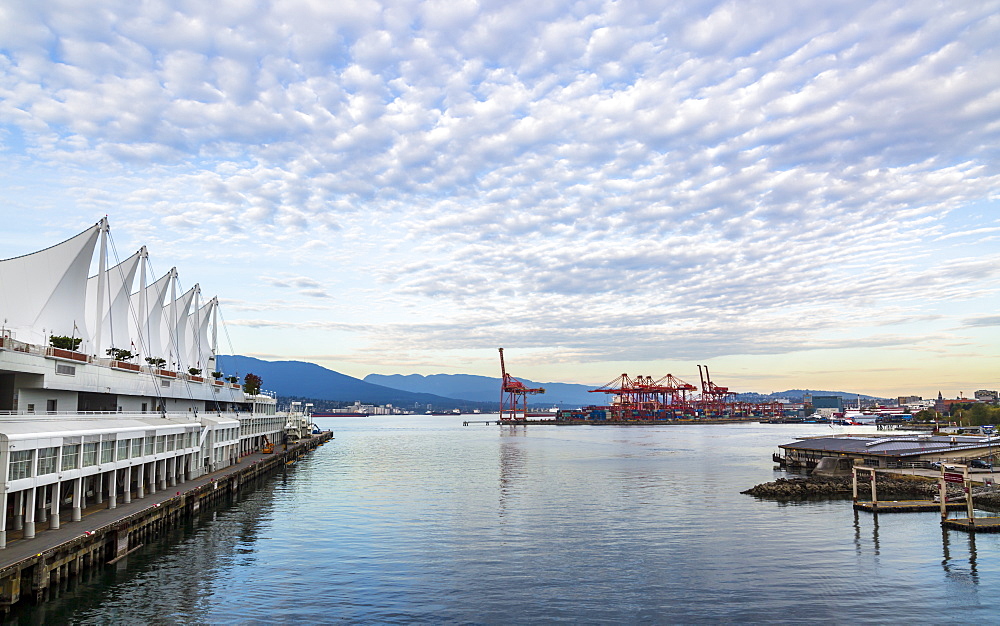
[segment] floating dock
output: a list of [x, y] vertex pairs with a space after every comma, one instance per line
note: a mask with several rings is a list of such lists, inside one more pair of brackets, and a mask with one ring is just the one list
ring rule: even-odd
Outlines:
[[[901, 501], [878, 501], [874, 503], [870, 501], [858, 501], [854, 503], [853, 508], [857, 510], [875, 513], [939, 512], [941, 508], [940, 503], [929, 500], [903, 500]], [[966, 504], [963, 500], [962, 502], [949, 502], [945, 505], [948, 510], [959, 510], [965, 508]]]
[[276, 472], [332, 438], [332, 432], [325, 431], [269, 454], [255, 453], [244, 457], [236, 464], [189, 481], [175, 488], [138, 498], [109, 510], [106, 505], [95, 505], [85, 510], [80, 521], [67, 523], [56, 529], [39, 530], [33, 538], [25, 539], [17, 532], [9, 532], [7, 547], [0, 551], [0, 609], [5, 611], [18, 602], [28, 600], [38, 603], [47, 600], [49, 588], [72, 576], [117, 562], [149, 541], [162, 535], [179, 525], [180, 520], [195, 516], [198, 512], [218, 503], [244, 489], [249, 489], [254, 482]]
[[946, 528], [958, 530], [973, 533], [996, 533], [1000, 532], [1000, 517], [983, 517], [970, 520], [969, 518], [947, 518], [942, 520], [942, 525]]

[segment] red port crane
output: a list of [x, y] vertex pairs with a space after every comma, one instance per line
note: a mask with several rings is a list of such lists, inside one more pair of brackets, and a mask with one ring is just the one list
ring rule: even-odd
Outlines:
[[688, 394], [697, 388], [669, 374], [657, 380], [649, 376], [640, 375], [633, 379], [625, 373], [597, 389], [589, 390], [594, 393], [605, 393], [615, 396], [610, 405], [611, 419], [639, 419], [643, 420], [675, 418], [690, 413], [691, 406]]
[[727, 387], [723, 387], [716, 384], [711, 380], [709, 370], [707, 366], [698, 365], [702, 391], [699, 405], [703, 412], [704, 417], [710, 416], [721, 417], [727, 413], [727, 409], [731, 408], [732, 400], [736, 395]]
[[502, 346], [499, 350], [502, 378], [500, 408], [500, 420], [509, 422], [517, 419], [516, 412], [520, 402], [522, 414], [521, 420], [527, 420], [527, 404], [526, 399], [527, 395], [546, 393], [544, 388], [529, 388], [506, 372]]

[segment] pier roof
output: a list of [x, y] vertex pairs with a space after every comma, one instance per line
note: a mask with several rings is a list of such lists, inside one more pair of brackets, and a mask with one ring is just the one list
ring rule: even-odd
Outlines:
[[805, 439], [791, 443], [780, 445], [779, 448], [788, 449], [874, 456], [912, 456], [988, 448], [997, 445], [1000, 449], [1000, 438], [975, 437], [922, 435], [905, 435], [899, 436], [859, 437], [855, 436], [845, 437], [824, 437]]

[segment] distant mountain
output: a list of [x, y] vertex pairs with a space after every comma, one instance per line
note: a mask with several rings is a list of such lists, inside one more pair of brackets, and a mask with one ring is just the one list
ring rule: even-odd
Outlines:
[[884, 398], [880, 398], [863, 394], [859, 394], [851, 392], [795, 389], [767, 394], [763, 394], [752, 392], [737, 393], [736, 399], [742, 401], [756, 401], [764, 399], [770, 400], [782, 398], [787, 399], [793, 402], [801, 402], [805, 396], [840, 396], [845, 402], [854, 401], [859, 397], [863, 400], [869, 401], [876, 400], [884, 400]]
[[[406, 375], [390, 375], [370, 374], [364, 377], [365, 382], [407, 391], [426, 393], [478, 402], [486, 402], [499, 403], [501, 378], [462, 374]], [[529, 404], [537, 406], [562, 406], [571, 408], [604, 403], [608, 400], [608, 395], [588, 393], [592, 386], [562, 383], [541, 383], [519, 378], [526, 386], [533, 388], [541, 387], [546, 389], [545, 394], [529, 396]]]
[[[460, 408], [465, 405], [461, 400], [428, 393], [407, 391], [366, 382], [311, 363], [298, 361], [266, 361], [250, 357], [234, 355], [219, 355], [217, 368], [229, 375], [253, 373], [263, 378], [263, 389], [273, 391], [283, 397], [301, 397], [352, 403], [356, 401], [378, 405], [391, 404], [398, 407], [412, 408], [417, 404], [422, 408], [431, 403], [435, 409]], [[498, 403], [498, 398], [493, 398], [494, 403]]]

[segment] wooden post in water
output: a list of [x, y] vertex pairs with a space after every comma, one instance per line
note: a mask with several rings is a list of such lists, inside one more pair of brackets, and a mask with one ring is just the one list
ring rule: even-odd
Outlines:
[[874, 512], [877, 508], [877, 502], [876, 479], [876, 472], [875, 468], [870, 468], [871, 491], [872, 503], [872, 507]]
[[966, 500], [968, 517], [970, 526], [970, 530], [975, 527], [972, 487], [972, 483], [969, 477], [967, 464], [963, 469], [964, 486], [966, 494]]
[[853, 503], [857, 505], [858, 499], [858, 485], [857, 466], [852, 466], [852, 483]]
[[939, 493], [940, 509], [942, 520], [947, 519], [947, 505], [946, 501], [947, 495], [947, 484], [945, 480], [945, 467], [942, 462], [941, 469], [941, 474], [939, 478]]

